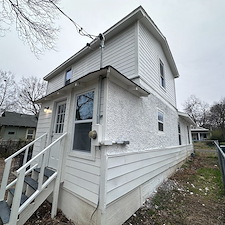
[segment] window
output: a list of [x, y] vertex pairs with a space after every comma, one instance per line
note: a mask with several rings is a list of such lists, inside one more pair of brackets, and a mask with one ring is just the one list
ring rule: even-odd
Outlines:
[[181, 138], [181, 133], [180, 122], [178, 122], [178, 131], [179, 145], [183, 144], [182, 143]]
[[16, 132], [9, 131], [8, 134], [10, 135], [14, 135], [15, 133]]
[[94, 91], [91, 91], [84, 94], [78, 95], [76, 101], [76, 113], [75, 118], [74, 133], [73, 150], [77, 150], [86, 152], [90, 152], [91, 150], [91, 140], [88, 135], [92, 128], [93, 114], [94, 95]]
[[35, 131], [34, 129], [27, 129], [26, 138], [26, 139], [30, 140], [34, 139]]
[[72, 70], [70, 69], [66, 71], [65, 80], [65, 85], [68, 85], [70, 82], [70, 80], [72, 76]]
[[164, 69], [164, 65], [160, 59], [160, 84], [164, 89], [165, 87], [165, 78]]
[[55, 133], [63, 133], [64, 122], [65, 118], [66, 107], [66, 103], [64, 102], [60, 102], [62, 103], [58, 103], [57, 107], [56, 116], [55, 129]]
[[164, 113], [162, 111], [158, 111], [158, 130], [160, 131], [164, 131]]

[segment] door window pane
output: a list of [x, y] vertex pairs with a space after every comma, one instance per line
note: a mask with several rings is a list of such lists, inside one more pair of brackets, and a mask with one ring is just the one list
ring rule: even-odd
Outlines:
[[91, 139], [90, 139], [88, 134], [91, 129], [92, 123], [90, 122], [88, 123], [81, 123], [75, 124], [74, 141], [73, 148], [74, 150], [78, 150], [90, 152], [91, 146]]
[[55, 133], [63, 133], [63, 129], [65, 117], [66, 105], [66, 103], [62, 103], [64, 104], [59, 104], [57, 108], [56, 122], [55, 127]]

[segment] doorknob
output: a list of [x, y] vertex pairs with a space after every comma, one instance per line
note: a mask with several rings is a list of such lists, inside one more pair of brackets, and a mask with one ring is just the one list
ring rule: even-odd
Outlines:
[[90, 131], [89, 134], [89, 138], [96, 139], [97, 138], [97, 134], [96, 130], [92, 130], [94, 131]]

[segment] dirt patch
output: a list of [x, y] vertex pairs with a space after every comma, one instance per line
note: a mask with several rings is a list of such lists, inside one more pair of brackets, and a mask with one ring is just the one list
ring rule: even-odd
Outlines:
[[147, 199], [145, 203], [129, 220], [124, 223], [124, 225], [152, 224], [169, 225], [198, 225], [202, 224], [213, 225], [220, 225], [225, 224], [225, 199], [223, 186], [220, 172], [218, 166], [217, 158], [214, 151], [198, 152], [195, 157], [190, 159], [166, 182], [160, 187], [155, 195], [151, 198]]

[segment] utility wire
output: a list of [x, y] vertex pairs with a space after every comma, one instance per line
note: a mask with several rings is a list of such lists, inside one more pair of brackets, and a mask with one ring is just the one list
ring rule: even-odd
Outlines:
[[61, 13], [73, 23], [76, 28], [77, 32], [82, 36], [85, 36], [91, 38], [92, 40], [98, 37], [99, 36], [93, 35], [92, 35], [87, 32], [79, 25], [70, 17], [65, 13], [51, 0], [49, 0]]

